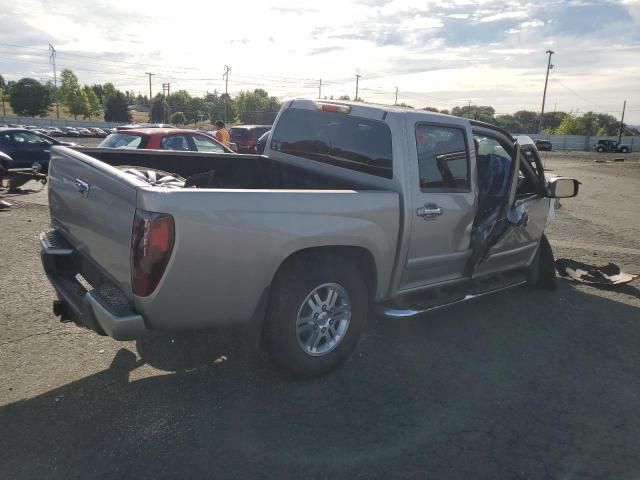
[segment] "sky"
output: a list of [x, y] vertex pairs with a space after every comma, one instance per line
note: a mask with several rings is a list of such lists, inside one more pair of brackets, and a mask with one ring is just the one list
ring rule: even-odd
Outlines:
[[323, 96], [355, 95], [356, 75], [360, 75], [359, 94], [365, 101], [393, 104], [397, 87], [399, 101], [418, 107], [450, 108], [469, 104], [492, 105], [499, 114], [525, 109], [540, 111], [549, 49], [554, 50], [545, 111], [602, 112], [620, 117], [623, 101], [627, 99], [626, 123], [640, 124], [640, 0], [548, 0], [541, 2], [502, 0], [325, 0], [317, 3], [270, 0], [227, 2], [185, 0], [178, 2], [99, 0], [23, 0], [5, 3], [0, 11], [0, 74], [10, 81], [27, 76], [43, 81], [53, 78], [47, 45], [55, 46], [57, 69], [71, 68], [84, 84], [111, 82], [120, 89], [149, 94], [148, 72], [152, 72], [152, 93], [161, 92], [163, 83], [170, 83], [172, 91], [183, 89], [194, 95], [224, 90], [223, 67], [230, 66], [228, 89], [232, 95], [241, 90], [264, 88], [276, 97], [317, 97], [320, 78]]

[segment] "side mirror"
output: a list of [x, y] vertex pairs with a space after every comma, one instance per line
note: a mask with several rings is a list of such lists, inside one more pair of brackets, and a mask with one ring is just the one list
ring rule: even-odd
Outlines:
[[580, 183], [579, 181], [574, 179], [561, 177], [557, 177], [550, 180], [547, 186], [547, 197], [552, 198], [569, 198], [574, 197], [578, 194]]

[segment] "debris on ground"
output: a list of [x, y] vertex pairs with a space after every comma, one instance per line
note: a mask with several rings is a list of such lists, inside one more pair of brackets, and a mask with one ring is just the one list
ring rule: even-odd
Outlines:
[[214, 364], [218, 364], [222, 363], [227, 360], [227, 357], [223, 355], [219, 357], [214, 361]]
[[612, 263], [602, 266], [592, 265], [570, 259], [560, 258], [555, 261], [556, 269], [561, 276], [568, 277], [576, 281], [587, 284], [599, 286], [614, 286], [628, 283], [640, 277], [640, 274], [629, 274], [622, 271], [619, 266]]

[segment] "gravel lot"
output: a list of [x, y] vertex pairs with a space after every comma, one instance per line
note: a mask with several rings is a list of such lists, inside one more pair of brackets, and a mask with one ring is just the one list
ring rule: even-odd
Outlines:
[[[46, 191], [34, 191], [11, 199], [15, 207], [0, 216], [0, 479], [171, 478], [431, 478], [602, 478], [635, 479], [640, 478], [640, 283], [608, 291], [559, 280], [558, 292], [550, 293], [521, 288], [407, 321], [373, 317], [356, 355], [338, 372], [312, 381], [296, 382], [284, 379], [265, 361], [244, 345], [242, 334], [230, 331], [174, 336], [156, 335], [144, 341], [119, 343], [68, 324], [59, 324], [50, 311], [53, 293], [40, 267], [37, 234], [48, 227]], [[613, 158], [591, 153], [546, 153], [548, 169], [583, 181], [579, 198], [565, 200], [549, 233], [556, 256], [586, 261], [618, 263], [630, 272], [640, 272], [640, 155], [625, 156], [625, 163], [594, 163], [594, 159]]]

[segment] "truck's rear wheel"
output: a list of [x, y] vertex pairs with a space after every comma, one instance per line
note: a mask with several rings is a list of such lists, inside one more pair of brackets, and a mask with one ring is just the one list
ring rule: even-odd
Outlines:
[[274, 363], [287, 373], [300, 377], [310, 377], [324, 374], [341, 365], [351, 354], [356, 346], [367, 316], [368, 306], [368, 295], [367, 288], [355, 264], [342, 257], [329, 257], [304, 256], [284, 266], [275, 279], [271, 294], [265, 328], [266, 346]]

